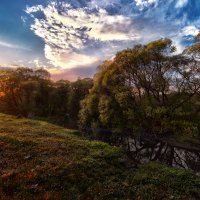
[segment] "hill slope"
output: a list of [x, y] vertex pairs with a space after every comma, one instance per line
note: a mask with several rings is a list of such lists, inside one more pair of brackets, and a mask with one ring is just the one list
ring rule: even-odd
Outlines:
[[53, 199], [57, 200], [64, 199], [70, 200], [87, 199], [109, 199], [142, 199], [146, 200], [151, 199], [200, 199], [200, 179], [189, 172], [166, 167], [156, 163], [151, 163], [143, 166], [134, 172], [126, 169], [123, 162], [127, 158], [121, 149], [113, 147], [101, 142], [89, 141], [76, 135], [76, 131], [63, 129], [64, 128], [40, 121], [25, 119], [17, 119], [16, 117], [0, 114], [0, 199], [10, 199], [15, 200], [28, 199]]

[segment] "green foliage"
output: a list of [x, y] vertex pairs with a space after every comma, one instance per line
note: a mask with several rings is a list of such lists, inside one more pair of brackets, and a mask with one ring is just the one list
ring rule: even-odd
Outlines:
[[171, 53], [175, 51], [177, 49], [172, 45], [172, 41], [170, 39], [166, 38], [165, 39], [161, 39], [151, 42], [147, 45], [146, 46], [147, 51], [150, 51], [148, 50], [155, 52], [159, 53], [157, 54], [164, 53]]
[[160, 199], [190, 199], [192, 194], [194, 199], [196, 199], [200, 198], [200, 193], [198, 188], [200, 187], [200, 183], [199, 181], [191, 172], [183, 170], [178, 170], [174, 168], [170, 168], [165, 166], [158, 163], [150, 163], [141, 167], [137, 172], [133, 179], [133, 180], [137, 186], [137, 192], [136, 196], [142, 199], [152, 200], [155, 199], [155, 200]]
[[92, 79], [87, 78], [78, 80], [70, 83], [69, 81], [61, 80], [56, 82], [50, 81], [50, 74], [46, 70], [42, 69], [33, 70], [29, 68], [19, 68], [15, 70], [8, 70], [0, 71], [0, 111], [3, 112], [16, 115], [32, 117], [42, 117], [49, 118], [50, 120], [63, 125], [67, 125], [71, 127], [77, 127], [78, 114], [80, 109], [80, 101], [89, 93], [89, 89], [91, 88], [93, 83]]
[[68, 104], [69, 112], [69, 124], [71, 124], [71, 127], [77, 127], [79, 111], [80, 111], [80, 102], [86, 97], [93, 85], [93, 80], [89, 78], [84, 78], [86, 79], [80, 79], [75, 82], [73, 82], [70, 84], [70, 88], [71, 90], [69, 94]]
[[176, 48], [173, 45], [171, 40], [166, 38], [154, 41], [146, 45], [138, 45], [131, 49], [127, 49], [118, 53], [112, 61], [107, 61], [100, 66], [99, 70], [94, 79], [94, 85], [89, 94], [83, 102], [80, 114], [80, 127], [91, 127], [95, 124], [96, 128], [117, 129], [121, 130], [123, 136], [126, 132], [139, 133], [144, 132], [149, 134], [166, 135], [178, 134], [189, 135], [198, 137], [200, 132], [198, 124], [200, 119], [200, 78], [199, 63], [195, 60], [186, 56], [173, 54]]

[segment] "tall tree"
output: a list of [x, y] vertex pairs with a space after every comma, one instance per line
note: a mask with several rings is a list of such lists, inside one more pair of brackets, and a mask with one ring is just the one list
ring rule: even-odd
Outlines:
[[[176, 131], [184, 131], [185, 129], [183, 124], [186, 123], [191, 132], [198, 127], [196, 122], [199, 116], [199, 103], [200, 81], [199, 77], [200, 73], [198, 64], [194, 59], [181, 55], [174, 55], [175, 48], [170, 39], [161, 39], [145, 45], [137, 45], [132, 49], [128, 49], [118, 53], [113, 61], [108, 61], [99, 67], [99, 73], [95, 76], [94, 85], [90, 93], [82, 103], [82, 108], [80, 112], [80, 126], [84, 128], [87, 127], [95, 127], [116, 129], [121, 129], [124, 133], [129, 131], [134, 132], [153, 134], [170, 134]], [[191, 116], [195, 116], [195, 120], [191, 120]]]

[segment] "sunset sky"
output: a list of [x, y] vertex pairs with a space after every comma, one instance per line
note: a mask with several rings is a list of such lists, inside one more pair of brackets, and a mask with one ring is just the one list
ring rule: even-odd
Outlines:
[[181, 52], [183, 48], [191, 43], [193, 36], [199, 32], [200, 28], [200, 0], [56, 0], [47, 1], [43, 0], [0, 0], [0, 67], [7, 67], [25, 66], [34, 67], [43, 67], [47, 69], [51, 72], [54, 79], [65, 79], [74, 80], [78, 77], [85, 77], [92, 76], [95, 72], [97, 67], [103, 60], [112, 58], [117, 52], [125, 48], [132, 47], [136, 44], [141, 43], [143, 44], [150, 41], [164, 37], [168, 37], [172, 39], [177, 46], [177, 50]]

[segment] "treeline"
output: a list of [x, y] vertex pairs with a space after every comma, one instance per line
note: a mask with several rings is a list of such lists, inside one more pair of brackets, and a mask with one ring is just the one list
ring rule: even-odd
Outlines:
[[62, 80], [54, 82], [50, 79], [50, 75], [47, 71], [43, 69], [39, 69], [35, 70], [28, 68], [19, 68], [15, 70], [0, 70], [0, 112], [2, 112], [19, 116], [29, 117], [33, 118], [38, 117], [46, 118], [62, 125], [65, 125], [69, 127], [77, 127], [78, 115], [80, 108], [80, 101], [89, 93], [89, 89], [92, 87], [93, 83], [92, 79], [88, 78], [83, 79], [79, 79], [74, 82], [70, 82], [66, 80]]
[[[106, 61], [98, 68], [98, 72], [94, 78], [94, 85], [89, 94], [81, 103], [80, 120], [80, 125], [83, 130], [111, 130], [115, 137], [122, 139], [129, 138], [134, 135], [158, 135], [163, 136], [175, 134], [176, 135], [183, 135], [200, 136], [200, 65], [199, 61], [200, 43], [197, 43], [186, 49], [180, 54], [175, 54], [176, 48], [170, 39], [161, 39], [145, 45], [138, 45], [131, 49], [127, 49], [118, 53], [114, 59]], [[108, 133], [105, 137], [109, 137]]]
[[50, 79], [50, 75], [46, 70], [42, 69], [19, 68], [15, 70], [4, 70], [0, 71], [0, 111], [12, 114], [28, 117], [44, 117], [49, 119], [53, 119], [63, 125], [70, 127], [78, 127], [82, 130], [111, 130], [117, 138], [129, 138], [134, 134], [162, 135], [179, 134], [188, 134], [194, 136], [200, 136], [200, 64], [199, 60], [200, 50], [199, 35], [197, 35], [192, 46], [188, 47], [180, 54], [176, 54], [176, 48], [170, 39], [161, 39], [145, 45], [137, 45], [131, 49], [127, 49], [118, 53], [114, 59], [106, 61], [98, 67], [98, 71], [93, 79], [88, 78], [82, 79], [72, 82], [65, 80], [54, 82]]

